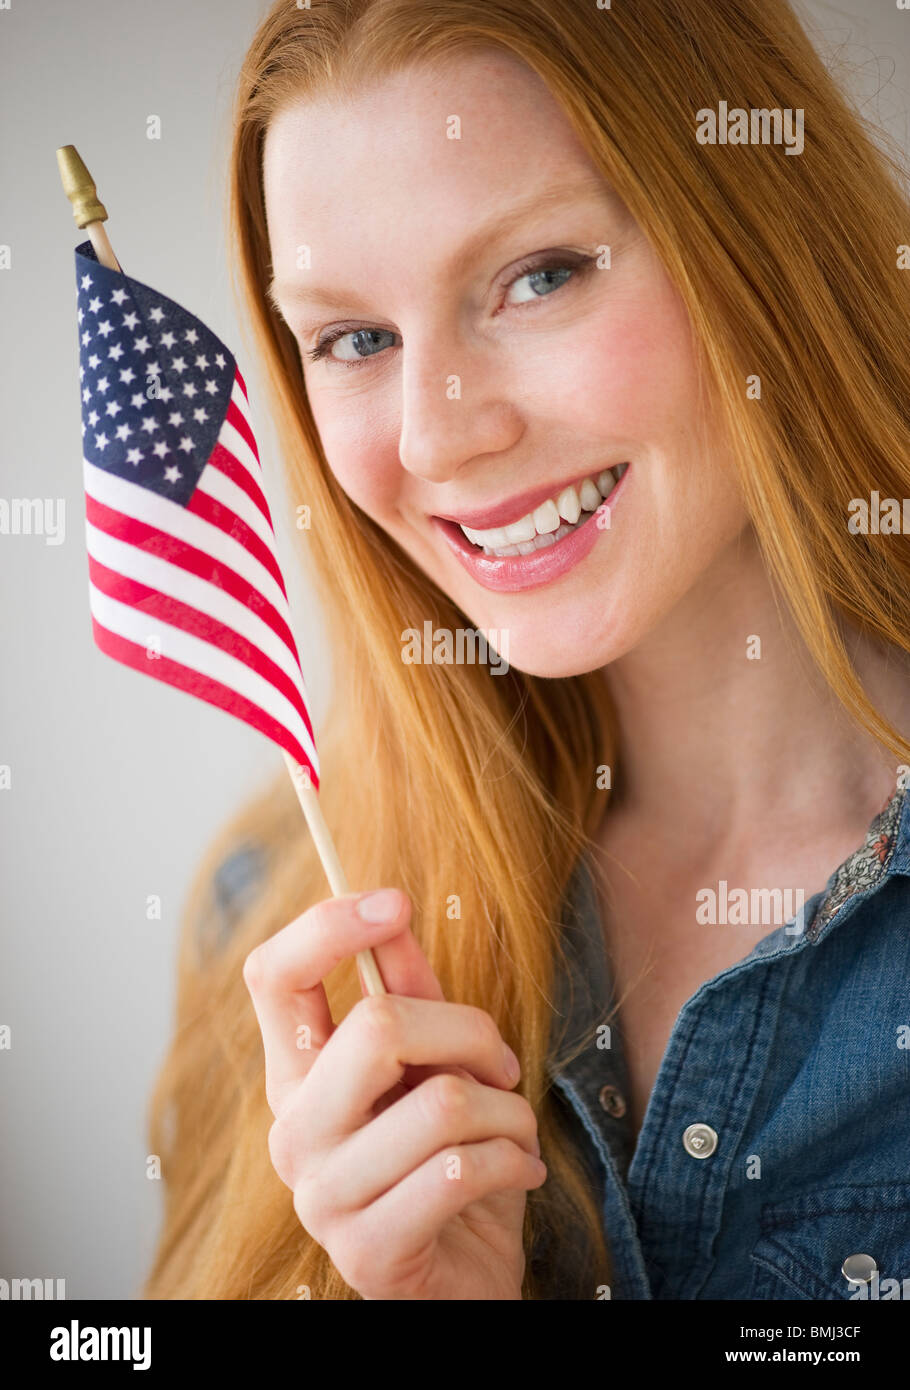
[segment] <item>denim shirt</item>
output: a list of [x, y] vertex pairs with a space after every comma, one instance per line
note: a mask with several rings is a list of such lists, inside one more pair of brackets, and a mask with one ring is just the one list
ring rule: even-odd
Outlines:
[[[614, 1273], [607, 1291], [591, 1276], [589, 1292], [577, 1293], [579, 1268], [570, 1231], [538, 1270], [545, 1298], [609, 1297], [622, 1300], [910, 1298], [910, 796], [902, 787], [870, 826], [865, 840], [797, 914], [772, 930], [743, 959], [703, 984], [677, 1014], [636, 1141], [627, 1112], [628, 1077], [620, 1025], [606, 1020], [614, 1002], [596, 890], [588, 855], [578, 861], [566, 891], [562, 916], [566, 968], [558, 971], [556, 1019], [547, 1067], [562, 1122], [595, 1186]], [[214, 908], [204, 926], [223, 937], [252, 899], [267, 870], [266, 856], [254, 842], [228, 856], [214, 877]]]
[[[587, 1037], [587, 1045], [568, 1063], [551, 1054], [549, 1072], [577, 1144], [592, 1157], [613, 1273], [609, 1294], [591, 1289], [587, 1296], [629, 1300], [910, 1298], [910, 795], [902, 788], [873, 821], [862, 844], [792, 918], [771, 931], [743, 959], [702, 984], [677, 1015], [636, 1140], [625, 1108], [628, 1080], [620, 1026], [603, 1027], [612, 995], [591, 865], [582, 858], [570, 882], [564, 931], [570, 971], [561, 977], [560, 1009], [571, 1019], [570, 1038]], [[561, 1271], [553, 1268], [549, 1297], [564, 1297]]]

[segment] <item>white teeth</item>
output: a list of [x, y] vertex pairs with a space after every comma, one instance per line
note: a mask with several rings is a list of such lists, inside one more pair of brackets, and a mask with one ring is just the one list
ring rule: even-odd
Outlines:
[[611, 492], [624, 473], [627, 465], [623, 464], [603, 471], [594, 479], [586, 479], [579, 488], [573, 485], [564, 488], [555, 499], [549, 499], [530, 513], [505, 527], [482, 530], [462, 526], [462, 531], [471, 543], [483, 549], [486, 554], [507, 556], [528, 554], [537, 549], [554, 544], [578, 524], [581, 514], [594, 512]]
[[586, 511], [594, 511], [600, 504], [602, 497], [598, 487], [590, 479], [586, 479], [582, 485], [580, 492], [580, 501], [582, 509]]
[[548, 534], [554, 532], [560, 524], [560, 514], [556, 504], [553, 500], [549, 499], [535, 510], [532, 517], [537, 534]]
[[580, 499], [574, 486], [568, 486], [557, 497], [556, 504], [560, 517], [567, 522], [574, 525], [578, 520], [581, 510]]

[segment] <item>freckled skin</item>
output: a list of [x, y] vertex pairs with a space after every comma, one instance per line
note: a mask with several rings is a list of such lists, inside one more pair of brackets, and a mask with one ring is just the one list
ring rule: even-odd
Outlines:
[[[347, 101], [298, 101], [275, 117], [265, 144], [265, 183], [269, 230], [277, 278], [299, 284], [343, 289], [332, 306], [281, 297], [282, 309], [304, 351], [335, 326], [389, 331], [396, 336], [352, 367], [339, 360], [303, 361], [308, 394], [329, 464], [348, 495], [392, 536], [480, 628], [508, 629], [510, 664], [535, 675], [563, 676], [601, 667], [636, 647], [717, 585], [747, 518], [727, 461], [701, 433], [695, 368], [686, 310], [642, 233], [606, 185], [536, 212], [451, 274], [448, 261], [482, 223], [539, 191], [598, 173], [538, 76], [506, 55], [473, 55], [450, 60], [443, 71], [415, 67]], [[566, 481], [623, 461], [632, 467], [610, 528], [575, 567], [548, 584], [517, 593], [490, 593], [464, 570], [428, 517], [484, 507], [553, 479]], [[589, 253], [610, 245], [613, 265], [574, 277], [529, 302], [528, 279], [508, 290], [511, 267], [550, 248]], [[297, 247], [310, 246], [311, 270], [297, 269]], [[445, 138], [451, 114], [461, 118], [462, 139]], [[451, 375], [461, 378], [461, 401], [447, 398]], [[331, 350], [352, 355], [350, 335]]]

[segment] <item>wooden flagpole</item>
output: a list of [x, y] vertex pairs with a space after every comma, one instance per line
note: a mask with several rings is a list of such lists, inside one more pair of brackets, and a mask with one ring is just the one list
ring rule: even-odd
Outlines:
[[[72, 205], [76, 225], [87, 232], [99, 262], [107, 268], [122, 273], [104, 226], [108, 216], [104, 206], [98, 199], [94, 181], [74, 146], [69, 145], [57, 149], [58, 167], [65, 192]], [[350, 890], [333, 841], [322, 812], [317, 793], [310, 780], [308, 769], [296, 761], [286, 750], [282, 750], [286, 765], [334, 897], [346, 895]], [[356, 955], [362, 986], [369, 995], [387, 994], [375, 957], [369, 948]]]

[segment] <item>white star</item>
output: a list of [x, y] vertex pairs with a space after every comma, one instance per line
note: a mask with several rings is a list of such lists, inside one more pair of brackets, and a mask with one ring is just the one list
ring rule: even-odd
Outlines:
[[98, 366], [100, 362], [100, 358], [94, 353], [92, 356], [88, 358], [88, 365], [94, 370]]
[[81, 289], [86, 290], [91, 286], [93, 282], [87, 273], [82, 277], [81, 284]]
[[143, 353], [150, 350], [150, 345], [148, 339], [144, 337], [135, 340], [134, 345], [136, 351]]
[[119, 306], [127, 296], [126, 297], [126, 292], [123, 288], [119, 288], [111, 294], [111, 301]]
[[168, 422], [171, 426], [176, 427], [183, 423], [183, 416], [178, 410], [170, 414]]
[[119, 374], [121, 382], [128, 384], [134, 380], [135, 374], [130, 366], [121, 370]]
[[100, 298], [96, 297], [89, 302], [88, 307], [91, 312], [97, 313], [101, 306], [102, 302]]
[[200, 424], [209, 419], [208, 413], [202, 406], [194, 410], [193, 415], [194, 419]]
[[146, 404], [146, 397], [141, 393], [135, 393], [131, 398], [131, 404], [133, 408], [138, 410]]
[[109, 442], [107, 436], [102, 433], [95, 436], [95, 443], [96, 447], [102, 450], [106, 447], [107, 443]]
[[109, 383], [107, 378], [105, 377], [99, 379], [96, 384], [96, 389], [103, 393], [107, 391]]
[[185, 360], [181, 357], [172, 358], [171, 363], [173, 369], [179, 373], [181, 373], [186, 370]]
[[217, 393], [217, 386], [214, 380], [208, 380], [205, 384], [205, 389], [206, 393], [211, 395]]
[[193, 345], [197, 342], [198, 334], [196, 330], [191, 328], [186, 332], [185, 337], [186, 341]]
[[161, 377], [161, 369], [157, 361], [152, 361], [143, 365], [147, 376]]
[[93, 410], [88, 417], [88, 423], [93, 427], [97, 422], [99, 418], [98, 413]]
[[215, 363], [218, 368], [224, 368], [226, 364], [226, 360], [223, 355], [219, 352], [215, 358]]
[[122, 407], [115, 400], [107, 404], [106, 411], [107, 414], [114, 417], [121, 411]]
[[159, 340], [161, 345], [169, 350], [173, 347], [176, 341], [175, 334], [168, 332], [161, 335]]
[[91, 396], [90, 388], [85, 388], [82, 394], [84, 403], [87, 403]]
[[90, 333], [86, 330], [81, 336], [81, 341], [83, 346], [87, 346], [90, 341]]
[[193, 447], [193, 442], [191, 438], [185, 435], [180, 441], [179, 447], [186, 452], [192, 451]]
[[83, 310], [80, 308], [77, 314], [77, 322], [81, 324], [83, 320], [84, 316]]
[[166, 386], [160, 389], [159, 394], [160, 399], [166, 403], [169, 403], [172, 398], [173, 393], [169, 387]]
[[160, 458], [165, 456], [168, 452], [168, 446], [164, 441], [160, 441], [153, 446], [153, 453]]
[[117, 438], [122, 441], [125, 441], [133, 432], [130, 426], [126, 422], [117, 428], [116, 433]]
[[191, 398], [197, 394], [197, 388], [190, 380], [184, 387], [184, 395]]
[[118, 360], [123, 354], [123, 349], [119, 344], [115, 344], [110, 350], [108, 355], [115, 360]]
[[123, 317], [123, 324], [132, 331], [135, 328], [139, 321], [138, 316], [132, 311]]
[[98, 325], [98, 332], [102, 334], [106, 338], [110, 333], [114, 331], [113, 326], [106, 319], [104, 322]]
[[142, 427], [146, 432], [150, 433], [158, 428], [158, 424], [154, 421], [153, 417], [145, 417], [142, 421]]
[[201, 370], [206, 370], [208, 367], [208, 360], [202, 353], [195, 358], [195, 366]]
[[176, 482], [183, 476], [177, 468], [176, 466], [172, 466], [165, 470], [165, 479], [169, 482]]
[[157, 323], [164, 317], [164, 312], [159, 306], [150, 311], [149, 317]]
[[135, 466], [139, 464], [143, 456], [141, 452], [138, 448], [133, 448], [128, 451], [127, 458], [127, 462]]

